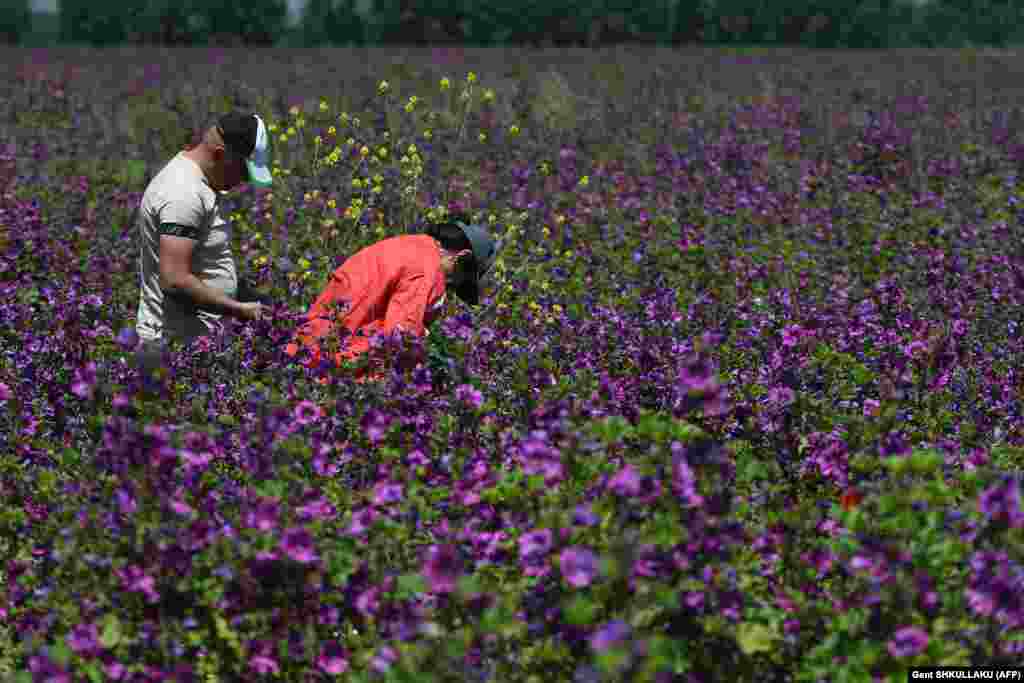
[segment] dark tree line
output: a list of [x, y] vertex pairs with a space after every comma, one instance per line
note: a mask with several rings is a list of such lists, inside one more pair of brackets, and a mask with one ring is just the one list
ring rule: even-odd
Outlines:
[[[682, 45], [761, 44], [831, 48], [954, 47], [967, 45], [1014, 46], [1024, 42], [1024, 0], [934, 0], [920, 7], [910, 0], [650, 0], [641, 3], [634, 0], [520, 0], [503, 4], [468, 0], [308, 0], [299, 26], [288, 25], [286, 0], [254, 0], [214, 3], [203, 0], [124, 0], [108, 3], [91, 0], [60, 0], [59, 43], [103, 46], [120, 44], [298, 46], [406, 44], [519, 45], [604, 45], [628, 42]], [[27, 0], [0, 0], [0, 39], [14, 44], [26, 33], [31, 17]]]

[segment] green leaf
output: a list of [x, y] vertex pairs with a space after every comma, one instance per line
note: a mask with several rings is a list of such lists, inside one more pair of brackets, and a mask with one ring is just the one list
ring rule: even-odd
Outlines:
[[112, 649], [120, 642], [122, 635], [121, 624], [116, 614], [110, 613], [104, 618], [100, 638], [100, 642], [105, 649]]
[[84, 669], [89, 679], [95, 683], [103, 683], [104, 678], [99, 666], [96, 662], [89, 662], [82, 667]]
[[280, 480], [272, 479], [256, 483], [255, 487], [257, 491], [261, 496], [282, 499], [284, 499], [288, 489], [287, 483]]
[[397, 580], [398, 593], [401, 598], [410, 597], [427, 592], [427, 585], [425, 579], [418, 573], [401, 574]]
[[565, 618], [570, 624], [577, 625], [585, 625], [593, 623], [601, 607], [584, 595], [575, 595], [568, 603], [565, 607]]
[[749, 656], [761, 652], [768, 653], [774, 651], [774, 644], [778, 637], [774, 630], [764, 624], [744, 622], [737, 628], [737, 640], [743, 653]]
[[67, 644], [62, 640], [49, 647], [49, 657], [61, 667], [66, 667], [71, 657], [71, 652]]

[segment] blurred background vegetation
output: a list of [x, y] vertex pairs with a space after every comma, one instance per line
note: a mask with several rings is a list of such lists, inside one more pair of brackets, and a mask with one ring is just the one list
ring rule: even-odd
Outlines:
[[252, 0], [218, 3], [196, 0], [122, 0], [116, 3], [98, 3], [93, 0], [47, 0], [0, 0], [0, 39], [13, 46], [110, 46], [114, 45], [326, 47], [400, 45], [602, 46], [629, 43], [700, 46], [733, 45], [798, 46], [814, 48], [872, 48], [1015, 47], [1024, 43], [1023, 0], [788, 0], [651, 0], [643, 3], [630, 0], [521, 0], [503, 5], [466, 0]]

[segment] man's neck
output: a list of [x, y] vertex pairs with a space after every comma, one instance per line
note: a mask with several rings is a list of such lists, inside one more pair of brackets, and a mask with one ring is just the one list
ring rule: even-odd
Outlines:
[[195, 163], [203, 174], [207, 181], [212, 187], [212, 183], [205, 169], [202, 157], [197, 154], [198, 148], [184, 151], [183, 155]]

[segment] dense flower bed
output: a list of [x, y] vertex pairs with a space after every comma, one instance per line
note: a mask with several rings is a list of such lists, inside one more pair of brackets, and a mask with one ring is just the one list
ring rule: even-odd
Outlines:
[[[500, 96], [469, 75], [441, 81], [439, 98], [381, 82], [367, 111], [338, 111], [329, 103], [269, 111], [277, 161], [273, 191], [244, 190], [230, 199], [238, 261], [277, 301], [272, 318], [171, 353], [160, 385], [141, 386], [131, 366], [138, 289], [132, 214], [146, 169], [48, 157], [45, 139], [70, 134], [50, 127], [35, 148], [10, 145], [0, 163], [0, 529], [6, 554], [0, 600], [7, 661], [22, 680], [556, 681], [903, 680], [910, 665], [1019, 663], [1024, 646], [1022, 572], [1020, 315], [1024, 276], [1018, 206], [1023, 188], [1006, 170], [1017, 153], [1005, 130], [972, 131], [958, 156], [929, 162], [926, 194], [913, 187], [908, 133], [885, 107], [826, 160], [801, 158], [799, 103], [765, 99], [721, 112], [677, 112], [687, 145], [657, 147], [651, 174], [571, 146], [498, 112]], [[281, 352], [297, 320], [336, 264], [365, 244], [436, 220], [446, 210], [468, 210], [511, 244], [497, 263], [481, 310], [453, 310], [424, 340], [381, 340], [383, 353], [425, 344], [429, 362], [367, 387], [332, 369], [305, 370]], [[73, 83], [57, 82], [38, 111], [75, 111]]]

